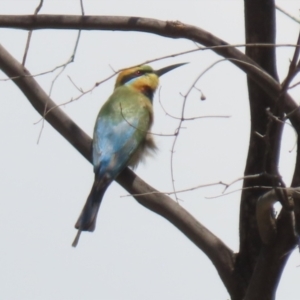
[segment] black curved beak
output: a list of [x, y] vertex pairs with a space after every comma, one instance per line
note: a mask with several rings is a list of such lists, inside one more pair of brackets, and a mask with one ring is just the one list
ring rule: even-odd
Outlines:
[[161, 76], [166, 73], [176, 68], [184, 65], [188, 63], [178, 63], [180, 64], [176, 64], [169, 66], [165, 67], [161, 69], [154, 71], [155, 74], [160, 77]]

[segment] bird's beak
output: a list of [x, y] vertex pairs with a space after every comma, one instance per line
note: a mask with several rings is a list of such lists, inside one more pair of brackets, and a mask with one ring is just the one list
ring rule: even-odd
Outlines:
[[188, 64], [186, 63], [181, 63], [177, 64], [165, 67], [161, 69], [154, 71], [155, 74], [159, 77], [168, 72], [174, 69], [183, 65]]

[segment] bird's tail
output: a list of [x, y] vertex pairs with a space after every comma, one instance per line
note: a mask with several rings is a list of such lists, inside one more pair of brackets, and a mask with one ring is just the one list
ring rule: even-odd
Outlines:
[[78, 231], [76, 236], [72, 244], [73, 247], [76, 247], [77, 245], [82, 231], [94, 231], [96, 224], [97, 215], [99, 210], [100, 205], [102, 201], [103, 196], [109, 184], [104, 184], [96, 180], [95, 181], [93, 185], [93, 186], [81, 213], [75, 225], [75, 228], [79, 230]]

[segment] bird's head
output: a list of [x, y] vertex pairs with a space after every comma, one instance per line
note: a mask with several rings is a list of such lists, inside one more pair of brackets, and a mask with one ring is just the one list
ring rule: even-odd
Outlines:
[[182, 63], [173, 65], [157, 70], [153, 70], [151, 66], [145, 65], [127, 69], [119, 73], [116, 81], [115, 88], [126, 85], [130, 86], [134, 88], [139, 91], [146, 93], [152, 96], [158, 86], [159, 82], [159, 77], [168, 72], [187, 63]]

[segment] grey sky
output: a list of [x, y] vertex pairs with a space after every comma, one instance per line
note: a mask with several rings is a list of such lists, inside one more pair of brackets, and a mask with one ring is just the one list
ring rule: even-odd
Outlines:
[[[2, 141], [0, 160], [1, 169], [0, 176], [0, 233], [2, 244], [0, 251], [0, 298], [9, 300], [20, 299], [59, 299], [157, 300], [170, 299], [228, 299], [229, 297], [212, 264], [202, 252], [166, 220], [142, 207], [114, 182], [105, 195], [99, 214], [96, 231], [92, 233], [83, 233], [77, 249], [72, 248], [71, 244], [76, 232], [74, 225], [94, 181], [92, 166], [49, 125], [45, 124], [39, 144], [37, 142], [41, 129], [40, 117], [13, 83], [0, 80], [1, 101], [0, 126]], [[186, 116], [225, 115], [230, 119], [215, 118], [186, 122], [176, 145], [173, 163], [176, 189], [184, 189], [201, 184], [221, 181], [228, 182], [242, 176], [246, 159], [250, 124], [245, 74], [227, 62], [221, 62], [206, 74], [197, 85], [207, 97], [206, 101], [200, 101], [200, 94], [194, 91], [188, 99]], [[185, 40], [165, 39], [151, 34], [110, 32], [82, 32], [75, 62], [69, 66], [56, 82], [51, 97], [57, 103], [63, 103], [79, 95], [67, 76], [85, 91], [112, 73], [111, 67], [116, 70], [154, 58], [195, 48], [194, 44]], [[244, 43], [243, 1], [102, 1], [84, 0], [85, 13], [97, 15], [119, 15], [151, 17], [163, 20], [177, 20], [200, 27], [233, 44]], [[221, 195], [222, 185], [179, 194], [183, 206], [234, 250], [238, 251], [238, 216], [240, 192], [209, 200], [204, 197]], [[156, 62], [150, 65], [156, 68], [179, 62], [190, 62], [190, 64], [164, 76], [161, 81], [160, 100], [169, 113], [179, 115], [182, 103], [181, 93], [185, 93], [200, 72], [220, 58], [211, 52], [205, 51]], [[75, 31], [40, 30], [33, 33], [26, 65], [32, 74], [37, 74], [66, 62], [72, 52], [77, 35]], [[135, 170], [139, 176], [160, 191], [172, 191], [170, 164], [170, 153], [173, 137], [155, 137], [160, 151]], [[97, 112], [112, 91], [114, 83], [114, 78], [77, 101], [63, 107], [64, 111], [86, 132], [91, 136]], [[299, 253], [294, 251], [284, 272], [277, 295], [278, 300], [297, 300], [300, 266]], [[0, 29], [1, 44], [16, 58], [21, 61], [27, 37], [27, 31]], [[291, 179], [295, 149], [290, 154], [296, 140], [293, 130], [289, 126], [285, 130], [280, 169], [288, 185]], [[299, 29], [296, 23], [277, 12], [277, 43], [295, 43]], [[60, 1], [46, 0], [40, 14], [80, 14], [79, 1]], [[155, 99], [155, 123], [152, 132], [166, 134], [174, 132], [178, 122], [166, 116], [161, 107], [158, 92]], [[39, 1], [16, 1], [0, 0], [0, 14], [32, 14]], [[280, 77], [284, 79], [293, 48], [278, 48], [277, 52]], [[299, 1], [277, 1], [279, 5], [294, 15], [299, 13]], [[56, 72], [36, 78], [47, 93]], [[299, 102], [299, 88], [290, 92]], [[237, 183], [231, 190], [240, 188], [242, 183]], [[1, 79], [6, 77], [0, 72]]]

